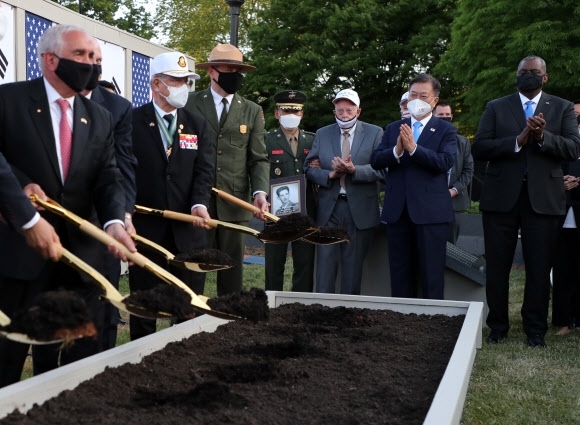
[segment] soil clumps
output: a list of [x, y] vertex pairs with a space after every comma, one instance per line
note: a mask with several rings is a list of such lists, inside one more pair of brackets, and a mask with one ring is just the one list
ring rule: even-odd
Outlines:
[[202, 332], [182, 341], [169, 344], [163, 349], [145, 357], [140, 363], [109, 369], [69, 391], [32, 409], [26, 414], [13, 413], [0, 423], [14, 425], [77, 424], [84, 423], [113, 425], [150, 424], [177, 424], [294, 425], [303, 423], [324, 425], [361, 424], [422, 425], [446, 367], [465, 317], [457, 316], [403, 314], [391, 311], [295, 304], [287, 304], [271, 310], [269, 322], [231, 321], [211, 333]]

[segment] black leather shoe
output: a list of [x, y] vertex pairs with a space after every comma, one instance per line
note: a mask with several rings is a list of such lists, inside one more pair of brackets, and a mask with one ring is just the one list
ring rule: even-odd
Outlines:
[[546, 348], [546, 344], [543, 336], [538, 334], [534, 334], [536, 335], [529, 336], [528, 339], [528, 346], [533, 347], [539, 347]]
[[494, 330], [492, 329], [489, 335], [486, 339], [487, 344], [488, 343], [495, 344], [500, 342], [505, 338], [507, 337], [507, 332], [498, 330]]

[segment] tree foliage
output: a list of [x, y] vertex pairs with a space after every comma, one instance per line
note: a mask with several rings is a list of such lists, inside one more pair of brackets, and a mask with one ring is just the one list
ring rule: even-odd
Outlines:
[[545, 0], [533, 2], [506, 0], [463, 0], [458, 3], [457, 15], [452, 24], [452, 36], [449, 48], [436, 68], [437, 73], [452, 75], [460, 85], [453, 98], [461, 104], [461, 122], [475, 129], [488, 101], [514, 92], [516, 71], [519, 61], [528, 55], [538, 55], [546, 61], [549, 80], [545, 86], [546, 92], [571, 100], [580, 98], [580, 86], [575, 76], [578, 70], [580, 51], [580, 3], [576, 0]]
[[135, 0], [53, 0], [59, 4], [77, 12], [79, 11], [79, 1], [81, 5], [81, 13], [86, 16], [118, 28], [125, 31], [148, 40], [155, 36], [152, 16], [146, 10], [142, 4], [137, 4]]
[[273, 95], [280, 90], [293, 89], [304, 91], [309, 97], [305, 110], [304, 127], [313, 131], [334, 121], [331, 101], [337, 92], [345, 88], [354, 88], [361, 98], [362, 120], [383, 126], [399, 117], [398, 103], [410, 79], [419, 72], [431, 72], [445, 48], [450, 35], [451, 13], [446, 13], [454, 7], [454, 0], [360, 0], [356, 2], [345, 0], [303, 0], [291, 3], [281, 0], [271, 0], [270, 7], [259, 11], [257, 18], [261, 24], [250, 27], [248, 39], [252, 49], [249, 56], [258, 70], [247, 74], [243, 89], [245, 95], [252, 98], [265, 108], [268, 129], [277, 126], [273, 114]]
[[[200, 63], [207, 60], [210, 52], [216, 45], [230, 42], [230, 6], [223, 0], [160, 0], [158, 5], [157, 18], [159, 27], [168, 40], [167, 45], [179, 51], [192, 56]], [[248, 27], [256, 24], [257, 12], [268, 6], [270, 0], [246, 0], [240, 11], [238, 31], [238, 44], [241, 50], [246, 52], [250, 49], [247, 40]], [[201, 72], [202, 79], [196, 83], [198, 87], [204, 87], [210, 83], [206, 73]]]

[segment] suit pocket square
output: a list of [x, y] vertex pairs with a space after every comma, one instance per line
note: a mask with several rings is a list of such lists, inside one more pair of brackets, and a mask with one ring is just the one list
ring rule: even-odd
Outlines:
[[197, 135], [185, 134], [180, 134], [179, 137], [179, 144], [181, 149], [192, 150], [197, 150], [198, 148], [198, 137]]

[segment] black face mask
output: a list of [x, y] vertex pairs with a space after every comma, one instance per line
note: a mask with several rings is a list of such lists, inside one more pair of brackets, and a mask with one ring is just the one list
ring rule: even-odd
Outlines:
[[451, 123], [452, 121], [451, 117], [437, 117], [441, 120]]
[[527, 73], [516, 76], [516, 86], [521, 92], [526, 93], [532, 92], [538, 89], [542, 88], [542, 76], [537, 75], [532, 73]]
[[92, 65], [92, 72], [87, 83], [85, 87], [85, 89], [91, 91], [97, 87], [100, 75], [102, 74], [102, 66], [99, 64], [96, 64]]
[[214, 80], [226, 93], [230, 94], [234, 94], [241, 88], [243, 77], [243, 75], [237, 72], [221, 72], [214, 68], [219, 74], [218, 81]]
[[67, 85], [73, 90], [78, 93], [85, 89], [91, 75], [93, 69], [93, 65], [62, 58], [55, 55], [59, 60], [59, 62], [55, 74]]

